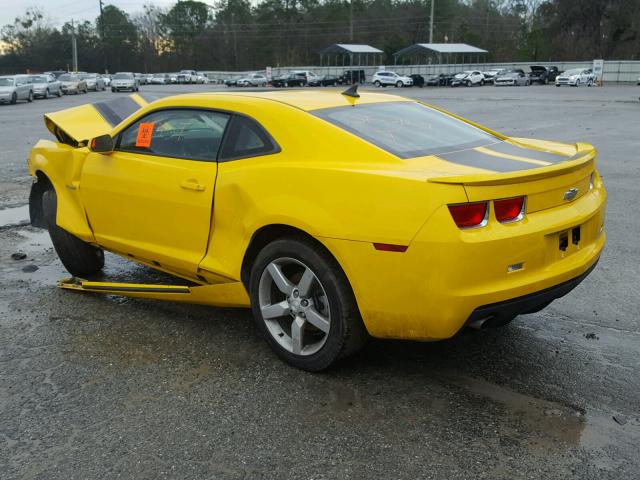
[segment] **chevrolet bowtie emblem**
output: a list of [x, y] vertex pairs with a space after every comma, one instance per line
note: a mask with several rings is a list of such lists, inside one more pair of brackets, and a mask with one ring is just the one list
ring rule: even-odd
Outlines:
[[565, 192], [563, 197], [565, 201], [571, 201], [575, 199], [579, 191], [578, 188], [572, 188]]

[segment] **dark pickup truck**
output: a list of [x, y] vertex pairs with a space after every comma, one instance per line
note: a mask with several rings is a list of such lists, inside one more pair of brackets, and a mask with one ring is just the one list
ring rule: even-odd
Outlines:
[[560, 73], [557, 67], [553, 66], [550, 67], [538, 65], [530, 66], [531, 72], [529, 75], [530, 83], [548, 84], [555, 81], [555, 79]]

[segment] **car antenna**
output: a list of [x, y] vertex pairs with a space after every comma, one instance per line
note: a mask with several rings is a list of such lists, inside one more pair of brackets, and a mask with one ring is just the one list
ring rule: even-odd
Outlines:
[[354, 98], [360, 98], [360, 96], [357, 91], [358, 84], [354, 84], [346, 90], [340, 93], [342, 94], [342, 95]]

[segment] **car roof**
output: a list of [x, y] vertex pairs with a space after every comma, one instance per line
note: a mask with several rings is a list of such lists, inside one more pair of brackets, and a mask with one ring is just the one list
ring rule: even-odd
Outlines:
[[[221, 96], [227, 99], [243, 100], [256, 99], [269, 100], [285, 104], [306, 111], [353, 105], [353, 99], [342, 94], [338, 91], [320, 91], [288, 90], [276, 92], [235, 92], [231, 93], [211, 92], [180, 95], [172, 98], [180, 98], [197, 104], [199, 100], [204, 103]], [[360, 96], [354, 103], [359, 104], [383, 103], [413, 100], [394, 95], [378, 93], [359, 92]], [[164, 97], [160, 102], [167, 100], [173, 97]]]

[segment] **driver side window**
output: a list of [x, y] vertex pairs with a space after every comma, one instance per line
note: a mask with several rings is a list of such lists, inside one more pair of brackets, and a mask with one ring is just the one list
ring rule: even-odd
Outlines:
[[170, 109], [151, 113], [128, 127], [119, 135], [116, 150], [191, 160], [206, 161], [216, 161], [220, 147], [230, 115], [223, 113], [204, 110]]

